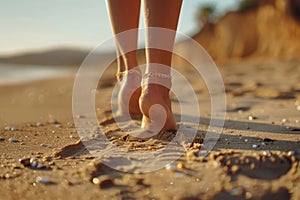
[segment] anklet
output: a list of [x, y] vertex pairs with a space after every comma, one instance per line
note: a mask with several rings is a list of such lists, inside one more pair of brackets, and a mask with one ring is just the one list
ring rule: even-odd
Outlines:
[[151, 72], [144, 74], [143, 78], [145, 79], [146, 78], [154, 77], [167, 79], [171, 79], [171, 75], [158, 72]]
[[170, 89], [172, 84], [171, 79], [172, 78], [171, 75], [163, 73], [157, 72], [150, 72], [145, 74], [144, 75], [142, 81], [142, 86], [144, 85], [151, 84], [149, 83], [157, 84], [165, 86], [165, 87]]
[[126, 70], [122, 72], [118, 72], [116, 75], [118, 81], [122, 81], [122, 78], [127, 75], [130, 74], [136, 74], [140, 76], [141, 77], [142, 76], [141, 72], [133, 69], [129, 69], [131, 70]]

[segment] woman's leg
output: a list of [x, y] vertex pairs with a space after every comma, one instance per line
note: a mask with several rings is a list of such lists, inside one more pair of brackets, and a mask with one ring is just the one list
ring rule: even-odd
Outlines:
[[[108, 4], [111, 22], [113, 31], [115, 35], [117, 49], [118, 61], [118, 70], [117, 77], [123, 72], [123, 68], [127, 71], [134, 68], [138, 66], [137, 59], [137, 48], [138, 30], [140, 10], [140, 0], [108, 0]], [[120, 91], [118, 95], [118, 114], [121, 115], [128, 112], [131, 114], [141, 114], [138, 103], [141, 91], [138, 88], [134, 93], [132, 89], [140, 86], [141, 76], [139, 73], [128, 73], [124, 75], [121, 86]], [[121, 35], [126, 37], [118, 37], [119, 32]], [[129, 95], [132, 91], [133, 93], [131, 96]], [[121, 65], [123, 62], [124, 66]]]
[[[170, 70], [172, 57], [172, 53], [177, 27], [179, 17], [182, 3], [182, 0], [144, 0], [145, 23], [147, 27], [153, 27], [169, 29], [174, 31], [166, 32], [162, 30], [148, 28], [147, 33], [147, 47], [162, 45], [162, 47], [167, 48], [169, 51], [151, 48], [146, 49], [147, 66], [146, 73], [159, 74], [157, 73], [164, 74], [164, 78], [170, 75]], [[150, 107], [156, 104], [161, 105], [157, 108], [165, 108], [166, 120], [163, 126], [162, 130], [177, 130], [176, 122], [173, 116], [169, 94], [170, 89], [161, 85], [146, 82], [142, 87], [142, 93], [140, 99], [140, 107], [143, 114], [143, 127], [155, 126], [155, 120], [162, 116], [161, 111], [154, 109], [151, 112], [152, 119], [150, 116]], [[149, 75], [148, 78], [160, 78]], [[161, 81], [171, 81], [163, 78]]]

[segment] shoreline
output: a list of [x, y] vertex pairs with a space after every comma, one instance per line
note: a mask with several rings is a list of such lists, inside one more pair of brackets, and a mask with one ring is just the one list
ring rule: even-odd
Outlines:
[[23, 84], [48, 79], [63, 78], [62, 77], [74, 76], [75, 73], [76, 75], [77, 67], [71, 66], [58, 66], [52, 67], [54, 66], [36, 65], [11, 64], [1, 63], [0, 64], [0, 85], [1, 85]]

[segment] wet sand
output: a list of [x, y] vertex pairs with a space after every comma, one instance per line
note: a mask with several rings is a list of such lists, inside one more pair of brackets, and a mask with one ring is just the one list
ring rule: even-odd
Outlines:
[[[178, 159], [159, 170], [148, 173], [125, 173], [109, 168], [87, 151], [80, 141], [72, 117], [72, 93], [74, 77], [51, 79], [28, 83], [0, 86], [0, 138], [1, 165], [0, 170], [0, 199], [139, 199], [300, 199], [300, 174], [299, 169], [300, 143], [300, 59], [256, 61], [239, 62], [220, 67], [225, 86], [227, 98], [227, 113], [223, 131], [212, 152], [205, 158], [199, 156], [210, 118], [210, 105], [209, 94], [203, 81], [194, 77], [194, 71], [189, 68], [178, 69], [189, 79], [196, 93], [201, 111], [201, 117], [196, 138], [185, 145], [185, 153]], [[103, 131], [113, 143], [130, 151], [155, 152], [167, 144], [166, 135], [148, 140], [132, 140], [112, 121], [101, 125]], [[113, 89], [114, 71], [109, 71], [106, 79], [102, 80], [96, 96], [97, 117], [99, 121], [111, 116], [110, 97]], [[175, 116], [179, 116], [177, 103], [175, 98], [173, 102]], [[134, 171], [134, 160], [129, 160], [126, 166]], [[161, 159], [165, 161], [172, 160], [173, 153]], [[30, 161], [25, 159], [20, 163], [19, 158], [35, 158]], [[138, 125], [140, 121], [136, 120], [131, 122]], [[10, 142], [14, 137], [17, 142]]]

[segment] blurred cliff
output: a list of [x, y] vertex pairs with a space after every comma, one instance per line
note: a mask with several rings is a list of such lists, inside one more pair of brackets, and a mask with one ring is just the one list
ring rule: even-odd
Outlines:
[[[242, 59], [248, 59], [252, 58], [261, 59], [288, 58], [300, 57], [300, 0], [242, 0], [236, 11], [229, 12], [215, 22], [211, 22], [214, 10], [210, 6], [202, 8], [199, 13], [199, 19], [204, 24], [202, 30], [191, 37], [203, 46], [217, 63], [225, 63], [231, 61]], [[176, 48], [184, 51], [189, 49], [189, 41], [183, 41], [176, 45]], [[197, 56], [197, 52], [190, 51], [190, 56]]]

